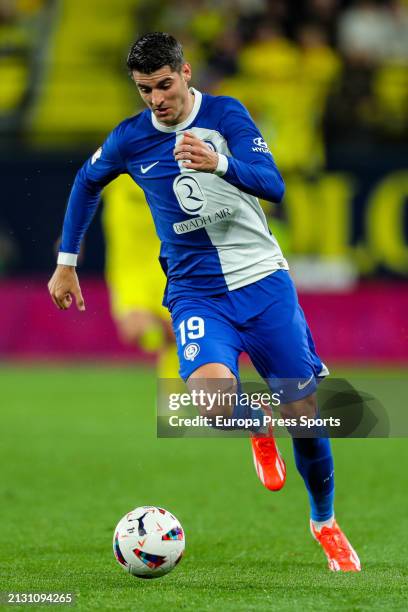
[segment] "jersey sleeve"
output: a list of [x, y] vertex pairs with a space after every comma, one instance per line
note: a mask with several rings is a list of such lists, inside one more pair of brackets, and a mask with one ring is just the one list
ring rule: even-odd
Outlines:
[[250, 194], [272, 202], [280, 202], [283, 196], [285, 187], [284, 182], [274, 161], [272, 154], [246, 108], [237, 99], [225, 97], [225, 109], [219, 124], [219, 130], [226, 140], [230, 151], [232, 155], [220, 160], [221, 174], [222, 178], [239, 189]]
[[60, 253], [69, 254], [78, 254], [81, 242], [97, 208], [103, 187], [119, 175], [126, 172], [126, 166], [119, 149], [120, 143], [120, 126], [114, 129], [104, 143], [85, 163], [77, 173], [70, 195], [64, 219]]

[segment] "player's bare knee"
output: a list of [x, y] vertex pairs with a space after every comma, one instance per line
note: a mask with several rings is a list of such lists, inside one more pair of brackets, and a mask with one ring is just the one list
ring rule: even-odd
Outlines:
[[213, 417], [218, 416], [230, 417], [235, 406], [238, 389], [237, 379], [228, 367], [220, 363], [210, 363], [202, 366], [193, 372], [188, 380], [188, 385], [190, 392], [195, 390], [200, 400], [198, 406], [199, 411], [201, 415]]

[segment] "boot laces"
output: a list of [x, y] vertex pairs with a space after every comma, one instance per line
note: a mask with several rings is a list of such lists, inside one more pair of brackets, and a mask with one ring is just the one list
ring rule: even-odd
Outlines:
[[338, 552], [338, 556], [342, 558], [348, 558], [350, 553], [349, 546], [347, 541], [344, 535], [337, 530], [332, 528], [324, 527], [323, 528], [320, 533], [321, 539], [324, 539], [327, 543], [329, 548], [335, 548]]
[[263, 460], [275, 461], [276, 447], [275, 442], [273, 438], [263, 437], [265, 438], [258, 438], [256, 446], [258, 452]]

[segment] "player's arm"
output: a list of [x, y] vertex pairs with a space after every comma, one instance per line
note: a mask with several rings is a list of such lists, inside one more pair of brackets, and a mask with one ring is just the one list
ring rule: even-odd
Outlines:
[[217, 128], [227, 141], [231, 156], [227, 156], [211, 151], [208, 146], [191, 134], [187, 134], [175, 151], [175, 159], [190, 159], [192, 162], [183, 164], [186, 168], [215, 173], [241, 190], [257, 197], [274, 202], [280, 202], [284, 193], [284, 183], [271, 154], [259, 131], [248, 112], [242, 104], [233, 98], [225, 98], [225, 110]]
[[48, 285], [49, 292], [54, 303], [58, 308], [65, 310], [71, 306], [73, 295], [79, 310], [84, 310], [85, 306], [75, 269], [82, 239], [95, 213], [103, 187], [120, 174], [126, 171], [126, 167], [119, 150], [118, 137], [118, 127], [110, 135], [102, 146], [82, 167], [77, 174], [70, 195], [64, 219], [61, 244], [57, 262], [57, 267]]

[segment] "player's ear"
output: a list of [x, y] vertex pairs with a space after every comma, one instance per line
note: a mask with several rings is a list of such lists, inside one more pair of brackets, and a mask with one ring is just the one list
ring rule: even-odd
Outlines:
[[191, 79], [192, 75], [191, 66], [189, 63], [184, 63], [181, 70], [181, 74], [184, 81], [188, 84]]

